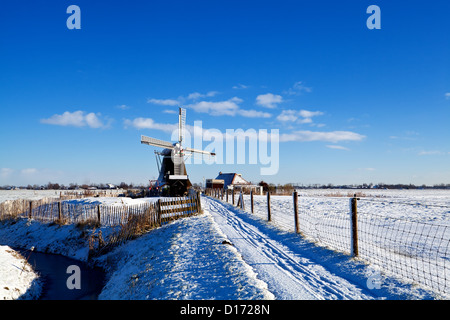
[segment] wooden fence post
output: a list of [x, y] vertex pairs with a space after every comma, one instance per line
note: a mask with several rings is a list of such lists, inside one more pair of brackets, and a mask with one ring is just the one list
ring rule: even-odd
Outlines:
[[228, 204], [228, 201], [229, 191], [227, 187], [226, 192], [226, 201]]
[[199, 190], [197, 193], [197, 213], [199, 213], [200, 215], [201, 211], [201, 194]]
[[62, 205], [61, 201], [58, 201], [58, 219], [61, 223], [62, 219]]
[[298, 196], [297, 191], [294, 191], [293, 194], [294, 213], [295, 229], [295, 231], [298, 235], [299, 231], [300, 233], [299, 228], [298, 209]]
[[241, 190], [238, 197], [238, 201], [237, 206], [241, 208], [242, 210], [246, 210], [245, 209], [244, 203], [242, 190]]
[[232, 190], [232, 205], [236, 204], [235, 203], [234, 194], [234, 187]]
[[32, 206], [32, 201], [30, 201], [29, 204], [29, 219], [33, 218], [32, 217], [32, 210], [33, 204]]
[[351, 254], [353, 257], [357, 257], [359, 253], [358, 250], [358, 237], [357, 216], [357, 201], [360, 198], [356, 198], [356, 193], [353, 198], [350, 199], [351, 215]]
[[251, 208], [251, 213], [254, 213], [253, 197], [253, 190], [250, 190], [250, 194]]
[[99, 227], [101, 224], [101, 218], [100, 205], [97, 205], [97, 216]]
[[267, 194], [267, 205], [268, 217], [268, 221], [271, 221], [271, 216], [270, 201], [270, 191], [268, 191]]
[[157, 220], [158, 226], [161, 226], [161, 199], [158, 199], [157, 202]]

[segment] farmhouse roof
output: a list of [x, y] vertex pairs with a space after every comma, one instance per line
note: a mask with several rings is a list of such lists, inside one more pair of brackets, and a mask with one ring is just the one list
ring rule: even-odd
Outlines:
[[219, 172], [219, 175], [215, 178], [218, 179], [224, 180], [224, 187], [228, 186], [229, 185], [247, 185], [251, 183], [247, 181], [243, 178], [242, 178], [241, 174], [235, 173], [225, 173]]

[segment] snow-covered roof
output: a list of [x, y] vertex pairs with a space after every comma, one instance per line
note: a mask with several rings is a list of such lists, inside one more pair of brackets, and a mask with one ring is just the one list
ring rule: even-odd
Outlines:
[[219, 172], [219, 175], [215, 178], [217, 179], [224, 180], [224, 187], [228, 186], [229, 185], [244, 185], [251, 184], [243, 178], [242, 178], [241, 174], [235, 173], [225, 173]]

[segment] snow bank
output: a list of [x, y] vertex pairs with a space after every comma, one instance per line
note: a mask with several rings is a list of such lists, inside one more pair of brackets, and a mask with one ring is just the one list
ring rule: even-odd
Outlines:
[[0, 246], [0, 300], [30, 299], [37, 298], [40, 294], [42, 287], [39, 277], [33, 270], [24, 257], [14, 250], [7, 246]]
[[267, 285], [258, 279], [253, 271], [243, 260], [235, 248], [227, 244], [226, 238], [217, 228], [209, 213], [205, 212], [201, 215], [178, 220], [170, 224], [150, 232], [138, 239], [127, 243], [99, 259], [109, 271], [110, 278], [98, 299], [131, 299], [135, 300], [150, 299], [178, 300], [187, 299], [221, 299], [225, 300], [248, 299], [273, 299], [274, 297], [267, 289]]
[[34, 247], [36, 251], [48, 253], [60, 254], [82, 261], [87, 261], [89, 252], [88, 241], [89, 234], [74, 225], [61, 225], [50, 223], [43, 223], [36, 221], [25, 219], [21, 219], [16, 221], [8, 221], [0, 222], [0, 244], [6, 244], [10, 246], [30, 249], [29, 248]]

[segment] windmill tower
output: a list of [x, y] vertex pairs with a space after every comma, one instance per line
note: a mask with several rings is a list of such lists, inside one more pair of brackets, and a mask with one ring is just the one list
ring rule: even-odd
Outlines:
[[216, 153], [190, 148], [184, 148], [183, 145], [186, 116], [186, 110], [182, 108], [179, 108], [178, 123], [178, 142], [173, 143], [141, 135], [141, 143], [156, 147], [163, 148], [163, 150], [159, 152], [155, 151], [155, 154], [159, 157], [158, 162], [159, 176], [156, 184], [160, 187], [167, 186], [169, 187], [169, 194], [172, 196], [180, 196], [185, 194], [191, 185], [186, 170], [184, 161], [186, 156], [189, 156], [196, 153], [214, 156]]

